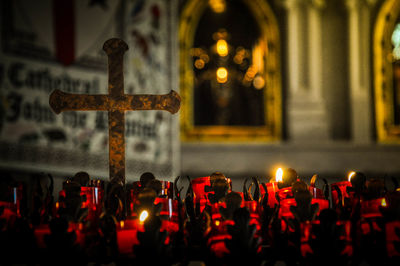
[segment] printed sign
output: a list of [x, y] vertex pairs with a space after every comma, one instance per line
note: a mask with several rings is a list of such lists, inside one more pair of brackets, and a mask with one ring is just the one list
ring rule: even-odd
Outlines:
[[[108, 112], [90, 111], [67, 112], [57, 115], [51, 111], [48, 103], [50, 93], [56, 89], [71, 93], [94, 94], [108, 94], [107, 57], [102, 48], [104, 42], [111, 37], [122, 37], [130, 47], [125, 56], [125, 93], [134, 94], [166, 94], [172, 89], [170, 72], [171, 64], [170, 17], [169, 13], [170, 1], [50, 1], [21, 1], [4, 1], [1, 13], [9, 18], [8, 22], [2, 25], [3, 38], [0, 67], [0, 136], [1, 148], [0, 163], [2, 167], [14, 167], [72, 174], [83, 169], [93, 176], [108, 177]], [[173, 125], [174, 118], [168, 112], [154, 111], [128, 111], [126, 115], [125, 135], [126, 139], [126, 180], [136, 180], [143, 171], [151, 171], [161, 178], [171, 178], [176, 172], [172, 146], [179, 140], [175, 137], [177, 129]], [[57, 8], [61, 8], [68, 11], [63, 16], [68, 23], [62, 26]], [[64, 32], [64, 45], [60, 40], [59, 31]], [[66, 2], [65, 7], [60, 7], [54, 2]], [[73, 39], [72, 47], [65, 47], [65, 43], [70, 43]]]

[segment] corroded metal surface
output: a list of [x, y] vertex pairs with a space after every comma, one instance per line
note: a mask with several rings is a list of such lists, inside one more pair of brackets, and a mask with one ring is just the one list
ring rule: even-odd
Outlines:
[[164, 95], [134, 95], [124, 94], [123, 59], [123, 55], [128, 49], [127, 43], [119, 39], [110, 39], [104, 43], [103, 50], [108, 54], [109, 90], [107, 95], [70, 94], [57, 90], [53, 91], [50, 96], [49, 103], [54, 112], [58, 114], [64, 111], [72, 111], [91, 110], [108, 111], [109, 131], [109, 163], [110, 179], [125, 183], [125, 139], [124, 135], [125, 129], [125, 111], [146, 110], [160, 110], [167, 111], [173, 114], [179, 111], [181, 100], [179, 94], [174, 91]]

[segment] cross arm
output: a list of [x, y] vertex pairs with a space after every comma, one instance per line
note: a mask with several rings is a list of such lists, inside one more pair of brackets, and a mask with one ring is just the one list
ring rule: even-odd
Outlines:
[[49, 103], [53, 111], [58, 114], [64, 111], [94, 110], [103, 111], [108, 110], [108, 95], [98, 95], [76, 94], [72, 94], [63, 92], [59, 90], [56, 90], [51, 93], [49, 100]]
[[170, 93], [163, 95], [126, 95], [127, 99], [129, 103], [126, 110], [161, 110], [171, 112], [169, 113], [174, 114], [179, 111], [181, 99], [178, 93], [171, 89]]

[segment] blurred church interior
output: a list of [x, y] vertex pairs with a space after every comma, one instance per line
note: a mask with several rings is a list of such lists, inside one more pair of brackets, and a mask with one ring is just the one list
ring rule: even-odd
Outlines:
[[170, 180], [179, 175], [201, 177], [219, 171], [232, 178], [240, 186], [244, 177], [271, 178], [278, 167], [292, 167], [306, 181], [315, 173], [330, 180], [342, 180], [352, 170], [364, 172], [368, 177], [400, 177], [400, 2], [392, 0], [135, 0], [51, 1], [1, 0], [0, 121], [0, 166], [3, 177], [28, 180], [30, 176], [41, 172], [50, 173], [59, 178], [55, 190], [60, 189], [61, 181], [79, 171], [85, 171], [95, 178], [108, 179], [108, 135], [107, 112], [90, 111], [66, 112], [57, 116], [49, 107], [49, 94], [56, 89], [76, 93], [98, 94], [107, 92], [107, 57], [102, 48], [104, 42], [113, 36], [125, 40], [129, 47], [124, 59], [124, 85], [126, 94], [164, 94], [173, 89], [182, 96], [181, 110], [175, 116], [159, 111], [126, 112], [125, 122], [127, 182], [138, 180], [141, 173], [151, 171], [160, 179]]

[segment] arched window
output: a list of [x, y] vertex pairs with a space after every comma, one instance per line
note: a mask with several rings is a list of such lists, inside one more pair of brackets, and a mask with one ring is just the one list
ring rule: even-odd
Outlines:
[[383, 4], [377, 17], [374, 33], [374, 68], [375, 78], [374, 82], [375, 96], [375, 115], [378, 141], [391, 143], [395, 142], [400, 143], [400, 1], [396, 0], [386, 0]]
[[179, 34], [180, 54], [180, 91], [183, 101], [181, 115], [181, 134], [182, 140], [219, 141], [268, 141], [280, 139], [281, 133], [281, 82], [279, 53], [280, 48], [278, 26], [275, 16], [267, 3], [263, 0], [246, 1], [242, 0], [192, 0], [187, 3], [181, 15]]

